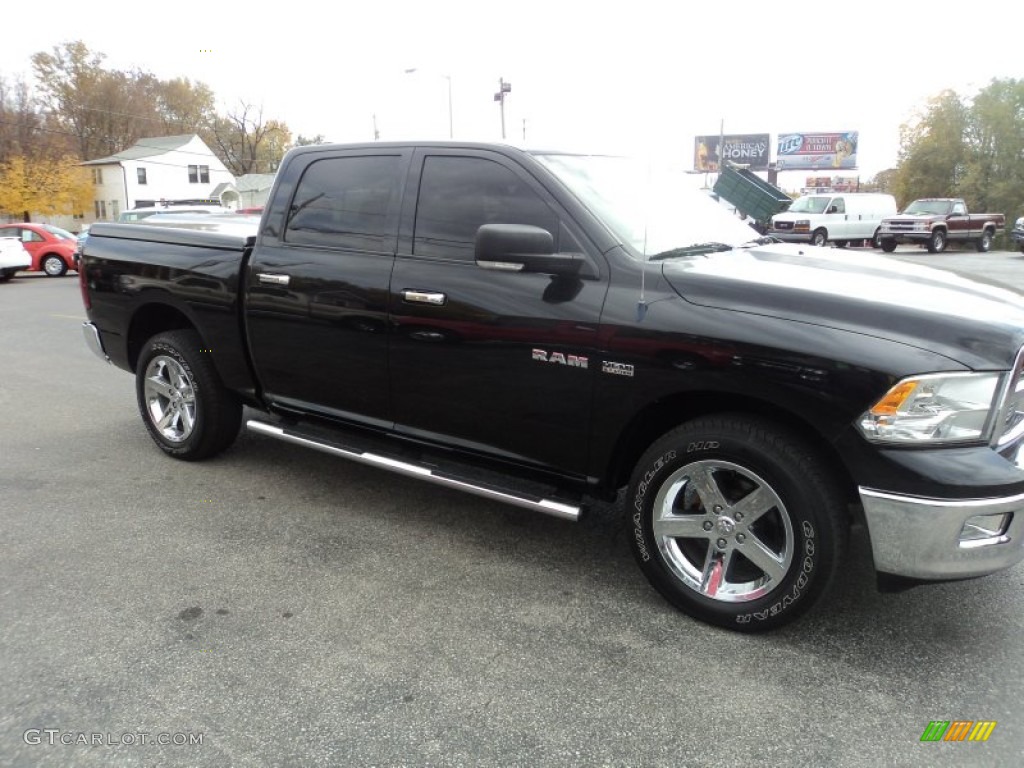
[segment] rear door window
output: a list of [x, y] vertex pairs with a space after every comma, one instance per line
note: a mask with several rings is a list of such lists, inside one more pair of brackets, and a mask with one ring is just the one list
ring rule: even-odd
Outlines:
[[360, 156], [317, 159], [307, 167], [300, 180], [288, 216], [284, 237], [285, 242], [294, 244], [327, 246], [369, 251], [385, 251], [393, 240], [397, 226], [397, 204], [401, 165], [401, 156]]

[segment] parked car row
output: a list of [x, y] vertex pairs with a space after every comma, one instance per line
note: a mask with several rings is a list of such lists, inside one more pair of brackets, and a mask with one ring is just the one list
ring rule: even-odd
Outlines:
[[[965, 201], [959, 198], [926, 198], [913, 201], [899, 215], [893, 195], [870, 193], [826, 193], [806, 195], [795, 200], [785, 211], [772, 216], [766, 233], [781, 240], [823, 246], [833, 243], [841, 248], [853, 241], [868, 241], [890, 254], [900, 244], [910, 243], [925, 246], [930, 253], [942, 253], [950, 242], [973, 244], [979, 252], [989, 252], [996, 237], [1005, 230], [1004, 214], [986, 213], [969, 213]], [[1024, 217], [1021, 217], [1012, 235], [1015, 242], [1024, 248]]]
[[[29, 271], [42, 271], [51, 277], [63, 276], [69, 269], [77, 269], [73, 256], [76, 246], [76, 236], [62, 228], [47, 224], [24, 223], [0, 224], [0, 239], [15, 239], [20, 242], [23, 250], [29, 255], [29, 265], [25, 268]], [[5, 274], [8, 280], [13, 274], [5, 268]]]
[[1011, 233], [1012, 240], [1019, 249], [1024, 253], [1024, 215], [1016, 220], [1014, 228]]

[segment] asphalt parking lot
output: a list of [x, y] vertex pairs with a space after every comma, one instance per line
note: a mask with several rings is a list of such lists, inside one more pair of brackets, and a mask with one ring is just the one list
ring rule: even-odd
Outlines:
[[[153, 445], [137, 416], [132, 376], [100, 362], [85, 348], [79, 328], [84, 316], [77, 279], [29, 275], [0, 286], [0, 766], [855, 766], [1020, 766], [1024, 733], [1024, 564], [987, 578], [882, 595], [876, 592], [864, 531], [855, 530], [845, 571], [825, 605], [795, 625], [765, 636], [741, 636], [699, 624], [672, 609], [648, 585], [636, 567], [615, 505], [598, 506], [580, 524], [565, 523], [244, 433], [232, 449], [215, 460], [192, 465], [168, 459]], [[1024, 254], [953, 252], [937, 255], [903, 247], [894, 256], [1024, 289]], [[921, 743], [922, 732], [934, 720], [996, 721], [985, 743]]]

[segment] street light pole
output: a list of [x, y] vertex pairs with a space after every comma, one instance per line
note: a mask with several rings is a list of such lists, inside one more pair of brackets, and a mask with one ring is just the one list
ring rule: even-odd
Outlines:
[[444, 75], [448, 82], [448, 97], [449, 119], [449, 135], [450, 139], [454, 139], [453, 128], [453, 113], [452, 90], [452, 79], [450, 75]]
[[[449, 136], [452, 140], [454, 136], [453, 129], [453, 110], [452, 87], [452, 79], [451, 75], [445, 74], [440, 74], [440, 76], [446, 79], [448, 83], [448, 105], [449, 127]], [[418, 68], [414, 67], [403, 70], [405, 74], [412, 74], [417, 72]]]
[[506, 137], [505, 122], [504, 102], [506, 94], [511, 92], [511, 83], [506, 83], [501, 76], [499, 79], [499, 91], [494, 96], [494, 100], [500, 103], [500, 108], [502, 137], [503, 141]]

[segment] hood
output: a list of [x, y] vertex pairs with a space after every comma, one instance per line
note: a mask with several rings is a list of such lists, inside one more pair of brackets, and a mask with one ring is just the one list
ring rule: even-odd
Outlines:
[[885, 221], [904, 220], [923, 220], [946, 219], [948, 215], [944, 214], [916, 213], [901, 214], [896, 214], [885, 217]]
[[1004, 370], [1010, 368], [1024, 340], [1024, 293], [943, 270], [905, 263], [881, 256], [805, 246], [770, 245], [665, 261], [664, 276], [679, 295], [690, 303], [809, 323], [892, 340], [937, 353], [972, 369]]

